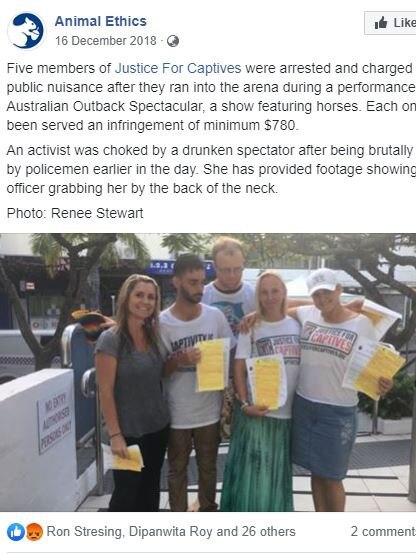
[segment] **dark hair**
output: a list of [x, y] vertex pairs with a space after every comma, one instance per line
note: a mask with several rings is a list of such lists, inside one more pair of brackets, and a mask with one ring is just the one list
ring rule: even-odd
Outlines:
[[181, 276], [185, 273], [190, 270], [204, 270], [205, 268], [203, 261], [195, 254], [188, 253], [181, 255], [177, 258], [173, 268], [173, 276]]

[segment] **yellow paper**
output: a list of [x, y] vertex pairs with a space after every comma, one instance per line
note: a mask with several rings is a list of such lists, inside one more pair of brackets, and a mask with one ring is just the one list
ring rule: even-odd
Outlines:
[[140, 449], [138, 445], [133, 445], [128, 447], [129, 458], [123, 458], [119, 456], [114, 455], [111, 451], [110, 446], [102, 444], [104, 459], [104, 464], [108, 469], [127, 470], [139, 472], [143, 469], [144, 465], [142, 455]]
[[279, 408], [280, 389], [281, 377], [281, 366], [278, 359], [269, 359], [259, 358], [254, 363], [254, 387], [255, 393], [254, 404], [262, 406], [267, 406], [270, 410], [275, 410]]
[[217, 340], [204, 341], [198, 342], [196, 346], [201, 352], [201, 361], [197, 365], [197, 391], [200, 392], [223, 390], [225, 388], [224, 377], [224, 343], [223, 339], [215, 339]]
[[379, 393], [378, 382], [380, 377], [392, 379], [393, 377], [404, 363], [405, 359], [396, 353], [386, 347], [380, 346], [374, 353], [359, 375], [354, 384], [356, 389], [364, 393], [375, 400], [379, 398]]
[[368, 317], [371, 321], [377, 338], [379, 340], [383, 337], [390, 327], [398, 320], [402, 319], [401, 314], [368, 299], [365, 299], [361, 310], [361, 313]]

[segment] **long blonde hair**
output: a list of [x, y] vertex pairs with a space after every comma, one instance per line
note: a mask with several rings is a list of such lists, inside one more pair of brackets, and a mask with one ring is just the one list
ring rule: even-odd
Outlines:
[[159, 337], [159, 319], [161, 298], [160, 289], [156, 281], [147, 275], [133, 274], [126, 279], [120, 289], [117, 301], [116, 316], [115, 318], [117, 323], [116, 328], [116, 332], [120, 334], [121, 342], [120, 350], [127, 346], [128, 342], [133, 343], [132, 338], [128, 329], [128, 320], [129, 312], [128, 307], [130, 296], [133, 290], [138, 283], [143, 283], [152, 284], [155, 290], [156, 298], [155, 308], [153, 314], [145, 320], [144, 327], [145, 336], [151, 346], [155, 347], [158, 351], [160, 342]]
[[287, 314], [287, 288], [282, 278], [276, 270], [269, 269], [264, 271], [260, 275], [257, 279], [255, 289], [255, 296], [256, 314], [260, 320], [264, 319], [264, 312], [260, 300], [260, 293], [261, 283], [264, 278], [268, 276], [273, 276], [279, 281], [283, 288], [284, 293], [284, 297], [282, 301], [281, 310], [282, 315], [284, 318]]

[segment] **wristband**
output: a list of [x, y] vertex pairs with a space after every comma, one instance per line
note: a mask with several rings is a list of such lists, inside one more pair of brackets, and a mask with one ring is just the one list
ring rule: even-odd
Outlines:
[[109, 436], [109, 438], [110, 440], [114, 438], [119, 435], [123, 435], [122, 434], [121, 432], [116, 432], [118, 433], [115, 433]]
[[245, 408], [249, 406], [250, 405], [246, 400], [242, 400], [244, 401], [241, 401], [241, 405], [240, 410], [244, 412]]

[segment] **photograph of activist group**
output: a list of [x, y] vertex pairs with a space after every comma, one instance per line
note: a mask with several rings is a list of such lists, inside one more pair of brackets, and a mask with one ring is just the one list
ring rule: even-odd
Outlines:
[[[35, 339], [34, 370], [50, 366], [63, 331], [68, 322], [83, 336], [93, 360], [100, 430], [98, 451], [103, 443], [109, 511], [155, 511], [294, 512], [293, 468], [309, 480], [314, 511], [345, 511], [347, 497], [343, 482], [350, 468], [351, 455], [358, 433], [358, 416], [365, 414], [372, 434], [382, 411], [391, 406], [405, 406], [411, 420], [414, 384], [412, 343], [416, 321], [416, 236], [399, 234], [283, 235], [238, 234], [234, 235], [42, 235], [29, 236], [34, 269], [40, 259], [45, 267], [32, 270], [26, 259], [26, 276], [18, 275], [18, 259], [6, 247], [0, 248], [0, 298], [5, 311], [8, 305], [24, 339], [48, 321], [55, 328], [44, 346]], [[33, 291], [43, 287], [32, 283], [47, 271], [50, 282], [59, 278], [64, 289], [52, 313], [37, 314]], [[156, 243], [166, 259], [151, 257]], [[192, 501], [188, 496], [191, 473], [194, 481]], [[164, 489], [168, 501], [161, 504], [161, 493]], [[11, 380], [3, 379], [0, 391]]]

